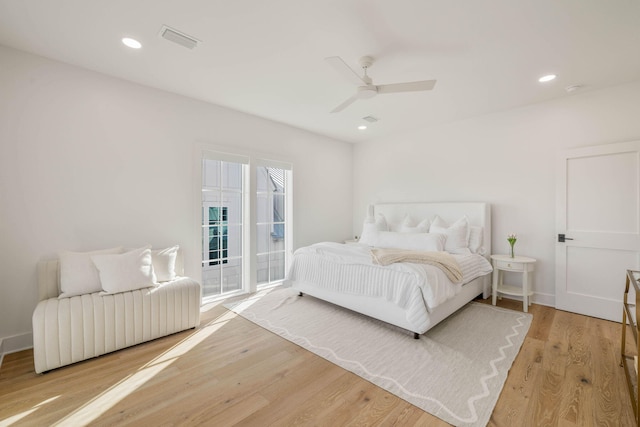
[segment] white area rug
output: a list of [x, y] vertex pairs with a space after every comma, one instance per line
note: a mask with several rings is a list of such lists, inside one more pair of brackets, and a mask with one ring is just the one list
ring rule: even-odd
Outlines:
[[258, 294], [246, 300], [225, 306], [251, 321], [354, 373], [451, 424], [458, 426], [485, 426], [491, 415], [512, 364], [520, 348], [531, 323], [531, 315], [477, 303], [470, 303], [416, 340], [411, 333], [308, 296], [298, 297], [296, 291], [286, 288]]

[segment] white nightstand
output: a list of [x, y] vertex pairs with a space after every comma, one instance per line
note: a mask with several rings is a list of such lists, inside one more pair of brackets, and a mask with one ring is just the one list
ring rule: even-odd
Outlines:
[[[527, 313], [528, 307], [531, 303], [530, 298], [533, 294], [531, 287], [536, 259], [519, 256], [512, 257], [508, 255], [491, 255], [492, 262], [494, 270], [493, 274], [492, 291], [492, 304], [496, 306], [496, 301], [498, 293], [510, 295], [522, 296], [523, 300], [523, 311]], [[507, 285], [503, 284], [503, 271], [518, 272], [522, 273], [522, 287]]]
[[359, 238], [358, 240], [354, 239], [349, 239], [351, 240], [345, 240], [344, 243], [347, 244], [358, 244], [359, 242]]

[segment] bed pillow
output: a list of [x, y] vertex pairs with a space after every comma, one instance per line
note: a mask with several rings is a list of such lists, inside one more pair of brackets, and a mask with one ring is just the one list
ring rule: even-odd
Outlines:
[[408, 233], [384, 231], [378, 233], [376, 241], [372, 246], [383, 248], [404, 249], [419, 251], [444, 251], [446, 238], [443, 234], [423, 233]]
[[156, 281], [153, 269], [151, 250], [149, 246], [120, 254], [98, 255], [91, 256], [91, 258], [99, 273], [102, 290], [102, 294], [113, 294], [123, 292], [154, 286]]
[[430, 226], [430, 233], [438, 233], [446, 235], [445, 251], [454, 254], [468, 254], [470, 253], [468, 241], [469, 237], [469, 229], [468, 220], [466, 216], [460, 219], [450, 226], [437, 215]]
[[74, 296], [93, 293], [101, 291], [101, 285], [98, 271], [92, 261], [91, 257], [95, 255], [108, 254], [118, 254], [122, 252], [122, 247], [86, 252], [81, 252], [61, 251], [59, 254], [60, 276], [60, 294], [58, 298], [66, 298]]
[[376, 239], [379, 232], [386, 231], [388, 230], [388, 226], [386, 218], [383, 214], [377, 214], [375, 218], [373, 216], [369, 216], [365, 218], [361, 235], [359, 241], [361, 243], [367, 244], [371, 246]]
[[484, 248], [482, 247], [483, 243], [483, 228], [478, 226], [469, 226], [469, 250], [473, 253], [484, 255]]
[[413, 221], [409, 215], [406, 215], [400, 227], [399, 231], [405, 233], [425, 233], [429, 232], [430, 225], [430, 221], [428, 218], [423, 220], [416, 226]]
[[179, 246], [175, 244], [175, 246], [163, 249], [153, 250], [151, 252], [153, 269], [156, 276], [157, 282], [162, 282], [174, 280], [176, 277], [175, 265]]

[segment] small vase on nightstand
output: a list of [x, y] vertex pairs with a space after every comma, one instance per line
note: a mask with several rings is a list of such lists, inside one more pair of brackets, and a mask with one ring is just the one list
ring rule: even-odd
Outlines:
[[514, 258], [514, 246], [517, 240], [517, 235], [514, 233], [510, 233], [512, 234], [509, 234], [507, 239], [510, 245], [510, 257], [513, 258]]

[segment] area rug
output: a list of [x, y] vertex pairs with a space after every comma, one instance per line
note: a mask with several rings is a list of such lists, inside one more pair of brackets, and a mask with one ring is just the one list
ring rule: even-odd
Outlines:
[[456, 426], [485, 426], [489, 420], [507, 376], [508, 372], [523, 342], [531, 323], [532, 315], [473, 302], [468, 304], [416, 340], [410, 332], [336, 306], [309, 296], [299, 297], [296, 291], [285, 288], [257, 294], [240, 302], [224, 305], [229, 309], [262, 327], [344, 368], [443, 420]]

